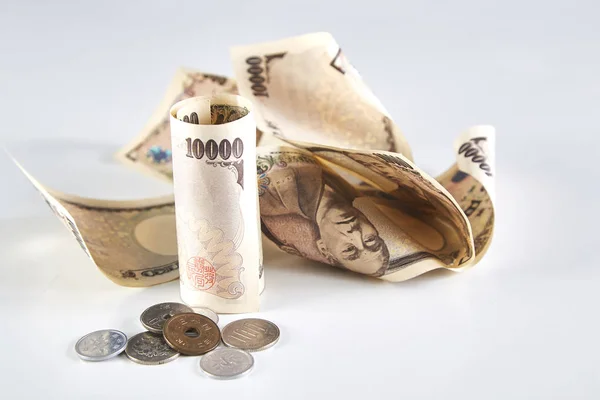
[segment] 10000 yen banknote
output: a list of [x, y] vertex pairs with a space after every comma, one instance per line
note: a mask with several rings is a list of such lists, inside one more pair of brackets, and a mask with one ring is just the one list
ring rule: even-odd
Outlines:
[[255, 137], [256, 127], [251, 110], [251, 103], [239, 96], [220, 94], [189, 99], [176, 103], [171, 110], [171, 129], [173, 156], [173, 171], [180, 267], [181, 297], [188, 304], [195, 306], [207, 306], [217, 312], [230, 313], [258, 311], [261, 244], [260, 240], [255, 169], [256, 152]]
[[[456, 163], [435, 180], [413, 163], [411, 150], [395, 122], [360, 77], [330, 34], [317, 33], [266, 43], [236, 47], [231, 52], [237, 87], [232, 79], [188, 71], [179, 71], [163, 102], [142, 133], [119, 153], [120, 160], [157, 176], [172, 180], [172, 165], [177, 156], [171, 147], [170, 106], [178, 101], [193, 96], [237, 91], [249, 100], [258, 127], [266, 139], [260, 142], [279, 144], [273, 147], [257, 149], [258, 191], [262, 233], [281, 249], [292, 254], [383, 279], [397, 281], [407, 279], [436, 268], [460, 270], [477, 263], [489, 247], [494, 229], [494, 129], [489, 126], [472, 127], [461, 134], [454, 145]], [[92, 227], [100, 227], [113, 209], [120, 210], [120, 204], [111, 204], [101, 218], [92, 212], [99, 201], [76, 201], [65, 195], [39, 190], [67, 210], [61, 213], [100, 268], [118, 283], [132, 285], [132, 278], [122, 278], [128, 274], [136, 277], [135, 284], [148, 285], [178, 274], [176, 269], [146, 280], [140, 271], [165, 271], [176, 262], [176, 256], [144, 241], [147, 224], [120, 233], [130, 243], [147, 244], [133, 249], [126, 268], [119, 268], [101, 258], [129, 251], [113, 240], [97, 240]], [[158, 221], [153, 213], [165, 213], [162, 221], [171, 220], [170, 227], [156, 237], [175, 247], [173, 202], [166, 200], [144, 204], [125, 204], [126, 213], [134, 213], [132, 219], [141, 223], [147, 219]], [[204, 137], [188, 135], [179, 143], [190, 162], [207, 149]], [[244, 181], [254, 167], [252, 161], [244, 159]], [[181, 273], [193, 255], [187, 253], [180, 258]], [[218, 157], [220, 146], [211, 145], [212, 154]], [[224, 171], [219, 166], [210, 171], [217, 176]], [[195, 180], [187, 190], [203, 185]], [[123, 226], [138, 226], [128, 218]], [[230, 293], [240, 293], [234, 290], [241, 283], [234, 283]], [[244, 182], [244, 193], [253, 184]], [[238, 279], [245, 288], [243, 273]], [[191, 167], [180, 168], [184, 175]], [[188, 125], [196, 126], [188, 115]], [[232, 150], [234, 137], [228, 137]], [[146, 254], [140, 248], [153, 250]]]

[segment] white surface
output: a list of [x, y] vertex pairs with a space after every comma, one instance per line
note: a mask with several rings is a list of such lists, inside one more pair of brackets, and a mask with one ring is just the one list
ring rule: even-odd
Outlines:
[[[597, 19], [600, 10], [596, 1], [453, 1], [286, 2], [273, 0], [236, 2], [166, 1], [37, 2], [23, 1], [3, 2], [0, 11], [0, 138], [3, 143], [62, 142], [95, 148], [101, 160], [110, 160], [111, 152], [137, 134], [159, 101], [175, 69], [181, 65], [230, 74], [228, 46], [329, 29], [405, 132], [418, 164], [437, 174], [452, 162], [451, 143], [460, 130], [480, 122], [497, 126], [498, 209], [495, 239], [483, 263], [462, 274], [436, 273], [401, 284], [387, 284], [293, 258], [265, 248], [267, 285], [260, 316], [277, 322], [283, 338], [273, 349], [255, 354], [256, 366], [250, 375], [237, 381], [212, 381], [200, 374], [197, 358], [184, 358], [160, 367], [140, 366], [123, 358], [103, 363], [82, 363], [72, 350], [77, 338], [88, 332], [109, 326], [133, 335], [142, 330], [138, 316], [151, 303], [179, 300], [177, 282], [147, 289], [120, 288], [103, 278], [20, 173], [4, 156], [0, 156], [3, 190], [0, 200], [0, 300], [2, 359], [0, 366], [0, 397], [60, 399], [105, 398], [302, 399], [323, 397], [369, 399], [499, 399], [600, 398], [599, 333], [598, 180], [600, 35]], [[88, 191], [98, 183], [59, 174], [59, 163], [48, 162], [42, 173], [77, 190]], [[107, 197], [134, 195], [143, 191], [118, 179], [105, 189]], [[92, 167], [73, 166], [71, 172], [75, 177]], [[236, 318], [222, 315], [221, 326]], [[165, 190], [157, 182], [148, 192]]]

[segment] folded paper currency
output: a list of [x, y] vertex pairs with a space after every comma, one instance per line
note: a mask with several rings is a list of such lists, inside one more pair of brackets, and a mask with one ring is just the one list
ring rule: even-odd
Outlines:
[[[494, 127], [478, 126], [468, 129], [459, 136], [454, 145], [456, 163], [435, 179], [416, 166], [408, 144], [396, 124], [350, 63], [332, 36], [326, 33], [316, 33], [272, 42], [233, 48], [231, 52], [236, 80], [189, 70], [179, 70], [161, 105], [141, 134], [116, 155], [120, 160], [152, 175], [171, 179], [177, 158], [171, 147], [170, 107], [182, 99], [219, 93], [238, 93], [247, 98], [262, 136], [257, 151], [257, 182], [262, 233], [280, 248], [289, 253], [386, 280], [401, 281], [437, 268], [460, 270], [477, 263], [490, 245], [494, 223]], [[125, 209], [88, 199], [82, 200], [53, 192], [35, 182], [38, 188], [74, 232], [83, 247], [103, 272], [117, 283], [130, 286], [151, 285], [175, 278], [179, 272], [173, 250], [175, 244], [173, 199], [166, 199], [126, 205]], [[136, 248], [127, 255], [127, 269], [105, 256], [115, 251], [128, 252], [111, 239], [109, 230], [101, 241], [92, 227], [112, 218], [112, 207], [138, 215], [126, 219], [120, 235], [132, 243], [145, 243], [144, 252]], [[160, 228], [155, 223], [157, 217], [170, 228], [160, 227], [163, 248], [147, 239]], [[192, 142], [183, 141], [184, 151], [201, 151]]]
[[180, 269], [181, 296], [184, 302], [193, 306], [207, 306], [218, 312], [234, 313], [258, 311], [259, 299], [259, 277], [261, 249], [256, 178], [254, 173], [256, 156], [256, 128], [250, 102], [240, 96], [223, 94], [196, 97], [178, 102], [171, 109], [171, 129], [173, 160], [173, 170]]

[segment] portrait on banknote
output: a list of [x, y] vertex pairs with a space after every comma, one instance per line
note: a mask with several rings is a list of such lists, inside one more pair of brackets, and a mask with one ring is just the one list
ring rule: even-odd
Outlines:
[[[390, 164], [382, 163], [389, 175], [396, 178], [396, 189], [384, 191], [374, 182], [367, 179], [350, 183], [318, 157], [319, 150], [311, 147], [312, 154], [291, 149], [275, 152], [266, 157], [259, 157], [258, 169], [259, 177], [259, 195], [263, 233], [286, 252], [321, 262], [369, 275], [380, 276], [394, 272], [421, 260], [430, 258], [449, 266], [460, 263], [461, 259], [470, 257], [468, 230], [462, 232], [457, 228], [462, 228], [460, 217], [453, 218], [453, 213], [439, 214], [447, 205], [442, 202], [437, 194], [433, 196], [422, 190], [412, 191], [407, 185], [411, 184], [410, 179], [423, 179], [416, 171], [406, 179], [407, 183], [403, 185], [397, 183], [403, 181], [395, 175]], [[345, 153], [340, 155], [349, 163], [377, 164], [378, 155]], [[413, 168], [408, 163], [397, 168]]]

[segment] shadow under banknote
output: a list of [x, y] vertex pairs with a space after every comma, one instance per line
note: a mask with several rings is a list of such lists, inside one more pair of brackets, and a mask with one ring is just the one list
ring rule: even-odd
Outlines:
[[99, 151], [92, 150], [89, 145], [67, 139], [57, 141], [24, 143], [20, 146], [13, 145], [9, 150], [15, 164], [34, 186], [52, 211], [71, 232], [84, 252], [108, 278], [119, 285], [133, 287], [150, 286], [178, 279], [177, 251], [175, 228], [174, 205], [171, 185], [149, 178], [141, 178], [135, 172], [125, 171], [116, 161], [110, 162], [103, 158], [112, 151], [112, 147], [105, 147]]
[[0, 283], [0, 293], [8, 294], [18, 291], [19, 295], [27, 295], [37, 300], [48, 290], [58, 291], [69, 294], [75, 297], [96, 290], [106, 290], [119, 289], [113, 283], [105, 279], [99, 279], [101, 272], [94, 268], [94, 264], [81, 249], [77, 242], [73, 240], [69, 233], [54, 216], [47, 212], [44, 206], [41, 202], [34, 216], [0, 219], [0, 233], [6, 239], [0, 244], [3, 260], [1, 268], [4, 273]]
[[267, 289], [263, 294], [261, 300], [261, 310], [267, 311], [276, 308], [292, 309], [296, 307], [304, 306], [308, 303], [319, 306], [323, 298], [333, 296], [332, 288], [343, 286], [348, 291], [359, 291], [367, 294], [370, 290], [383, 287], [399, 291], [430, 286], [439, 281], [456, 276], [456, 272], [444, 270], [434, 270], [419, 276], [411, 280], [398, 283], [385, 281], [341, 268], [333, 268], [329, 265], [289, 254], [283, 251], [263, 236], [263, 244], [265, 279]]

